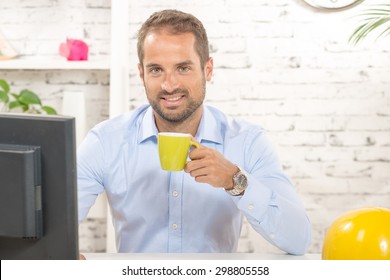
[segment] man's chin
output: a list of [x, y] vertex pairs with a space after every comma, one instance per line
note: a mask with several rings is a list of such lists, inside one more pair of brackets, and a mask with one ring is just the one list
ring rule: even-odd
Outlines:
[[164, 112], [158, 113], [161, 118], [166, 121], [173, 123], [180, 123], [186, 120], [189, 116], [188, 116], [182, 112], [174, 112], [174, 109], [170, 109]]
[[159, 117], [165, 121], [172, 123], [179, 124], [183, 122], [192, 116], [196, 111], [199, 107], [198, 105], [195, 109], [195, 106], [184, 109], [179, 107], [180, 106], [163, 107], [155, 106], [156, 107], [152, 107]]

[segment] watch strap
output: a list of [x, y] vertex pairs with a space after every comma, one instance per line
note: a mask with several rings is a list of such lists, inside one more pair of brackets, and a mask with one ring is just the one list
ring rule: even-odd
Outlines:
[[238, 166], [238, 171], [237, 173], [233, 175], [233, 188], [229, 189], [225, 189], [226, 192], [233, 196], [238, 196], [243, 194], [247, 186], [247, 176], [245, 172]]

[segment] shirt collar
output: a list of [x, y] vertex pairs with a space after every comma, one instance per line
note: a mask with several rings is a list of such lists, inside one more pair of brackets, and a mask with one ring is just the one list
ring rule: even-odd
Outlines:
[[[222, 144], [222, 130], [216, 118], [210, 110], [209, 106], [204, 106], [203, 114], [201, 119], [197, 133], [195, 138], [200, 142], [213, 142], [218, 144]], [[138, 143], [143, 142], [150, 138], [157, 138], [158, 131], [156, 126], [152, 107], [150, 105], [146, 111], [141, 121], [138, 136]]]
[[212, 112], [208, 106], [204, 106], [204, 108], [202, 118], [195, 138], [200, 142], [204, 141], [209, 142], [220, 144], [222, 143], [222, 131], [221, 127], [220, 122], [218, 122], [216, 117]]
[[150, 105], [146, 110], [144, 115], [143, 116], [139, 125], [138, 142], [139, 143], [140, 143], [147, 140], [148, 139], [153, 137], [153, 138], [157, 139], [158, 130], [155, 124], [155, 121], [152, 108]]

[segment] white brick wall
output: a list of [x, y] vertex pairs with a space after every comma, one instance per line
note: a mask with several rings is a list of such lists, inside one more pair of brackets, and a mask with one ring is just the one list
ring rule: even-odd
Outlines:
[[[138, 78], [135, 35], [140, 25], [153, 11], [168, 8], [177, 8], [194, 14], [203, 21], [207, 29], [216, 68], [212, 82], [208, 84], [207, 102], [219, 108], [228, 114], [260, 124], [267, 129], [278, 151], [285, 170], [295, 183], [313, 224], [313, 243], [309, 252], [320, 252], [325, 231], [336, 217], [355, 208], [369, 205], [390, 207], [390, 80], [388, 74], [390, 70], [389, 37], [375, 42], [372, 38], [355, 47], [348, 44], [347, 39], [358, 23], [358, 19], [353, 17], [361, 9], [379, 1], [366, 1], [358, 7], [338, 13], [323, 13], [308, 9], [298, 0], [245, 0], [138, 1], [130, 0], [130, 109], [146, 101], [142, 85]], [[110, 12], [110, 0], [92, 1], [42, 0], [38, 1], [2, 0], [0, 4], [0, 28], [19, 52], [29, 55], [51, 55], [57, 52], [58, 44], [71, 34], [79, 35], [89, 43], [92, 55], [109, 54]], [[108, 92], [109, 72], [102, 71], [0, 71], [0, 77], [5, 77], [13, 82], [17, 88], [29, 87], [41, 93], [50, 104], [60, 107], [63, 90], [82, 90], [88, 93], [88, 128], [108, 116]], [[260, 252], [276, 250], [260, 238], [245, 224], [239, 251]], [[93, 250], [89, 245], [85, 245], [86, 250]], [[83, 236], [89, 235], [83, 231]]]

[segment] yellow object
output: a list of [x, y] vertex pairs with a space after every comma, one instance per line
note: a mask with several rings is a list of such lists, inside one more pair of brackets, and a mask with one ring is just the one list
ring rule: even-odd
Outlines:
[[347, 213], [336, 219], [327, 232], [324, 241], [322, 253], [322, 259], [329, 260], [390, 260], [390, 209], [377, 207], [371, 207], [354, 210]]
[[178, 171], [182, 170], [185, 166], [187, 162], [187, 158], [190, 146], [193, 146], [197, 148], [200, 146], [191, 140], [191, 135], [182, 133], [158, 133], [158, 146], [160, 161], [161, 166], [163, 170], [172, 171]]

